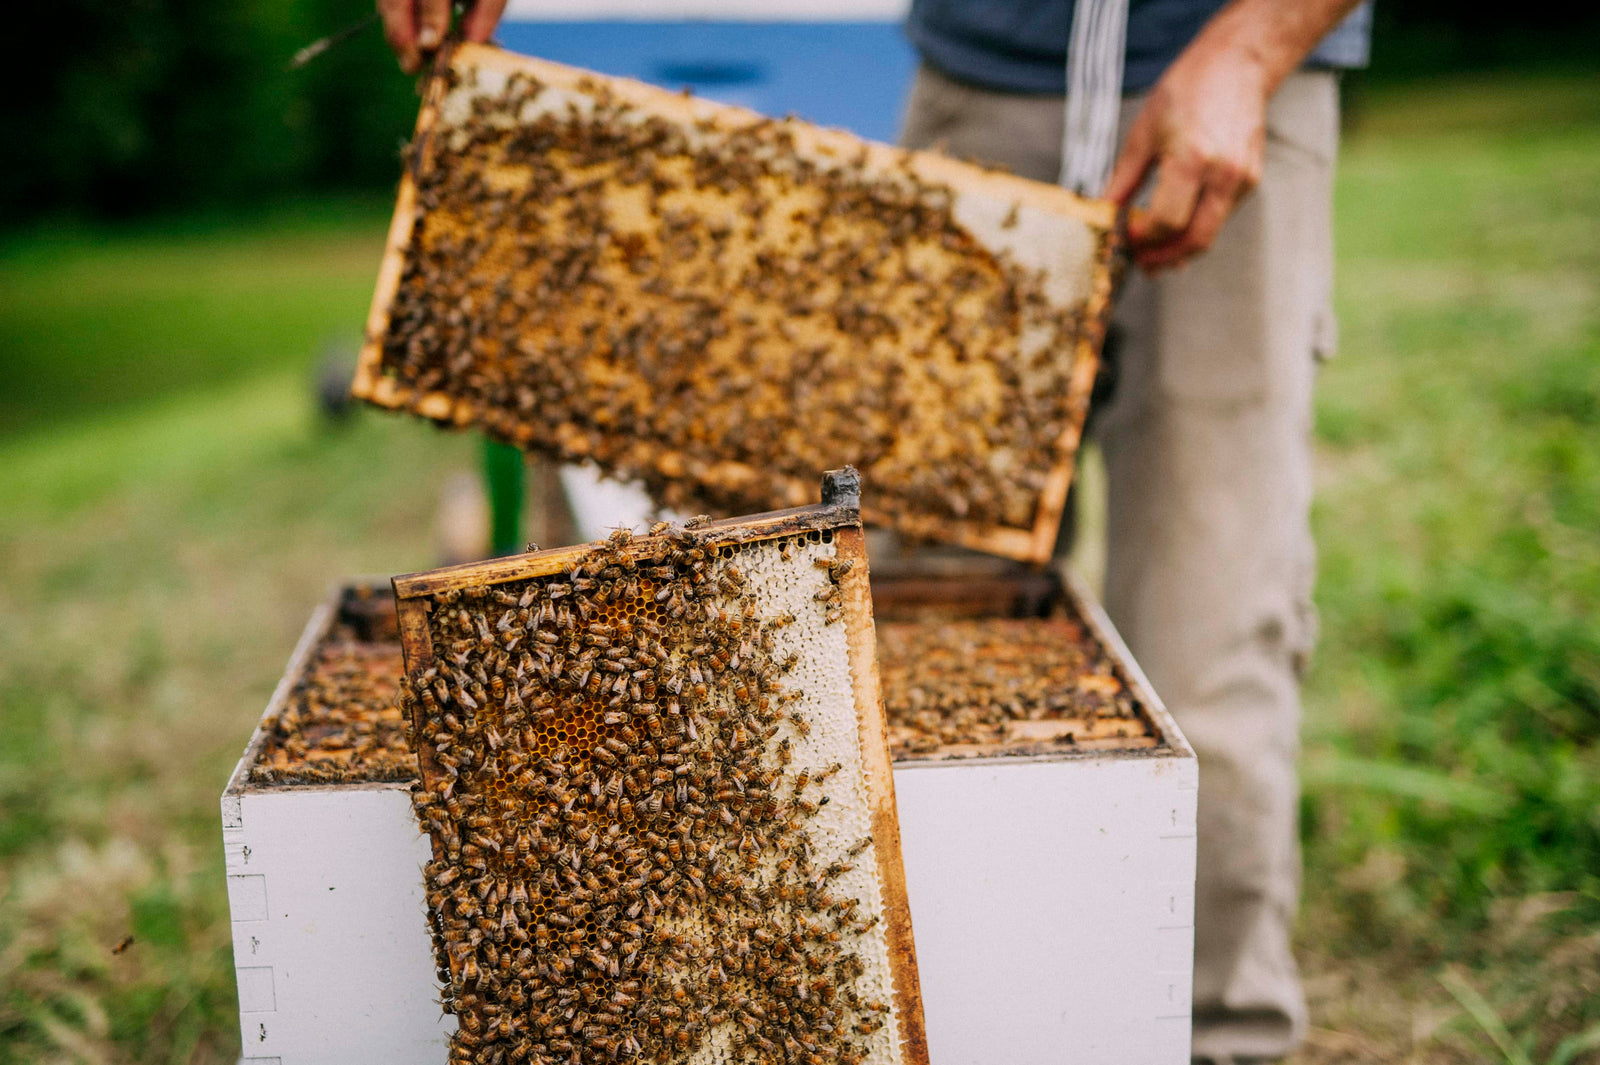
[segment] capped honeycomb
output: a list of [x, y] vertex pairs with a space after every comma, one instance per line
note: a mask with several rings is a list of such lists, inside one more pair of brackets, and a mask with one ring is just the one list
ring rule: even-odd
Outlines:
[[438, 78], [423, 109], [353, 392], [447, 423], [478, 425], [500, 439], [565, 460], [593, 461], [604, 473], [644, 482], [657, 500], [683, 512], [747, 513], [807, 503], [816, 470], [851, 461], [876, 487], [869, 518], [917, 535], [973, 543], [1015, 558], [1047, 555], [1060, 516], [1109, 300], [1112, 210], [1056, 188], [713, 104], [480, 47], [462, 46]]
[[406, 735], [407, 723], [396, 702], [403, 669], [392, 596], [363, 585], [346, 590], [332, 623], [318, 642], [280, 711], [262, 721], [263, 742], [249, 771], [249, 781], [258, 784], [328, 784], [415, 780], [417, 773], [416, 757]]
[[1035, 753], [1056, 749], [1154, 746], [1153, 731], [1104, 650], [1076, 618], [1059, 615], [1041, 618], [927, 618], [877, 622], [877, 643], [885, 711], [895, 757]]
[[[898, 847], [874, 817], [893, 784], [872, 774], [860, 724], [846, 617], [850, 581], [866, 581], [829, 529], [810, 529], [771, 539], [727, 544], [693, 530], [662, 527], [638, 540], [624, 530], [587, 550], [561, 553], [559, 569], [508, 578], [475, 576], [413, 596], [399, 581], [408, 668], [405, 693], [424, 774], [413, 803], [435, 846], [424, 874], [445, 1007], [460, 1020], [449, 1051], [451, 1062], [728, 1062], [887, 1063], [919, 1059], [920, 1012], [914, 978], [892, 949], [898, 910], [884, 883], [899, 884]], [[426, 621], [414, 636], [404, 617], [420, 608]]]

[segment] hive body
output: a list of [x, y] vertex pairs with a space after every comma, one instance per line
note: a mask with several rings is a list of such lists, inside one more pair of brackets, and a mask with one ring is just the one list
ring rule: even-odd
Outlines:
[[[1186, 1062], [1189, 1052], [1198, 763], [1101, 609], [1079, 584], [1025, 595], [1038, 577], [950, 579], [931, 601], [891, 579], [879, 583], [884, 684], [892, 731], [900, 739], [895, 777], [901, 804], [905, 863], [919, 939], [931, 1059], [940, 1064]], [[993, 617], [996, 602], [1010, 602], [1012, 617]], [[1005, 1017], [1005, 1024], [982, 1024], [984, 1017]]]
[[741, 513], [805, 502], [816, 470], [850, 460], [875, 487], [870, 517], [919, 535], [953, 538], [1013, 557], [1046, 558], [1060, 517], [1109, 301], [1113, 210], [1057, 189], [934, 156], [915, 154], [482, 47], [462, 47], [428, 90], [353, 391], [375, 402], [455, 424], [475, 423], [516, 444], [645, 482], [660, 500], [683, 509]]
[[[240, 1013], [243, 1061], [265, 1065], [338, 1061], [358, 1065], [403, 1062], [440, 1062], [455, 1020], [439, 1013], [430, 946], [423, 921], [420, 869], [430, 850], [409, 811], [411, 778], [403, 782], [364, 781], [342, 772], [320, 784], [289, 786], [261, 782], [325, 774], [327, 764], [305, 759], [281, 759], [284, 725], [307, 724], [312, 716], [295, 711], [299, 694], [312, 682], [329, 646], [360, 644], [359, 658], [374, 663], [374, 686], [400, 674], [392, 602], [387, 596], [387, 631], [374, 634], [359, 603], [373, 600], [373, 586], [364, 582], [341, 589], [314, 613], [221, 800], [222, 828]], [[368, 704], [349, 708], [349, 718], [376, 714]], [[358, 770], [383, 767], [366, 762]]]
[[[894, 775], [908, 899], [914, 920], [930, 1060], [939, 1065], [972, 1062], [1186, 1062], [1189, 968], [1191, 954], [1195, 762], [1091, 598], [1069, 587], [1062, 605], [1047, 597], [1026, 605], [1027, 614], [1057, 610], [1077, 621], [1136, 703], [1136, 719], [1119, 719], [1130, 735], [1067, 744], [1052, 740], [986, 748], [987, 754], [897, 749]], [[279, 1056], [283, 1065], [328, 1060], [295, 1047], [323, 1046], [343, 1061], [442, 1063], [453, 1019], [438, 1014], [420, 867], [430, 852], [409, 811], [407, 785], [346, 783], [333, 786], [267, 786], [247, 781], [257, 749], [248, 752], [223, 802], [238, 824], [228, 830], [230, 875], [253, 875], [268, 898], [297, 900], [256, 921], [249, 892], [235, 899], [235, 950], [243, 988], [277, 985], [276, 1013], [242, 1013], [246, 1054]], [[883, 625], [912, 619], [902, 585], [874, 576]], [[999, 582], [984, 582], [991, 593], [975, 606], [938, 608], [958, 614], [1011, 611], [1019, 596]], [[322, 828], [318, 835], [262, 843], [263, 817]], [[294, 970], [346, 974], [308, 999], [286, 991], [305, 982]], [[293, 689], [310, 654], [292, 661], [280, 697]], [[252, 938], [275, 944], [275, 962], [250, 954]], [[404, 946], [404, 963], [385, 953], [385, 945]], [[252, 847], [249, 867], [240, 864], [244, 846]], [[898, 692], [886, 674], [886, 699]], [[255, 1042], [263, 1022], [270, 1039]]]

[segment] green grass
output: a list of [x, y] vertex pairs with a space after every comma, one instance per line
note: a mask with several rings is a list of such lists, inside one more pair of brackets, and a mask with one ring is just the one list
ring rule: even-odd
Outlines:
[[[436, 487], [449, 469], [473, 467], [471, 440], [374, 413], [337, 433], [319, 424], [300, 374], [276, 372], [236, 386], [0, 446], [0, 577], [0, 612], [26, 622], [0, 627], [0, 1026], [0, 1060], [232, 1061], [238, 1047], [216, 799], [305, 618], [331, 579], [348, 574], [401, 572], [431, 565], [430, 525]], [[119, 957], [110, 948], [129, 933], [136, 941]]]
[[[1571, 80], [1530, 78], [1519, 81], [1461, 81], [1374, 94], [1345, 150], [1337, 194], [1342, 354], [1324, 369], [1318, 405], [1322, 644], [1307, 696], [1304, 820], [1307, 872], [1302, 935], [1322, 1024], [1364, 1029], [1372, 1056], [1396, 1061], [1421, 1051], [1450, 1060], [1549, 1060], [1567, 1039], [1600, 1024], [1600, 502], [1600, 99]], [[1509, 1052], [1488, 1017], [1510, 1032]]]
[[220, 216], [130, 227], [114, 233], [48, 228], [0, 242], [0, 352], [9, 384], [0, 394], [0, 437], [17, 435], [73, 418], [191, 393], [289, 366], [309, 367], [324, 344], [360, 338], [365, 302], [369, 300], [389, 206], [374, 199], [283, 207], [244, 219]]
[[[1301, 1061], [1595, 1062], [1600, 1020], [1600, 627], [1600, 102], [1579, 79], [1533, 78], [1372, 90], [1348, 144], [1338, 189], [1342, 354], [1324, 370], [1319, 401], [1322, 649], [1307, 694], [1304, 819], [1307, 877], [1300, 938], [1315, 1024]], [[358, 335], [382, 240], [383, 206], [333, 207], [161, 231], [14, 236], [0, 247], [0, 365], [0, 606], [0, 656], [0, 1061], [232, 1062], [238, 1044], [216, 798], [314, 601], [341, 574], [401, 572], [432, 562], [431, 514], [443, 477], [475, 464], [471, 440], [368, 412], [338, 429], [314, 413], [305, 369], [325, 337]]]

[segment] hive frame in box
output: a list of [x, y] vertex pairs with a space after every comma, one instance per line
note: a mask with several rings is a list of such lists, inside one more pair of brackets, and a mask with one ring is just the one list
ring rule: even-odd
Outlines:
[[[1053, 285], [1081, 284], [1083, 324], [1075, 345], [1067, 402], [1070, 415], [1055, 445], [1055, 458], [1039, 488], [1031, 527], [980, 524], [926, 513], [892, 516], [865, 507], [863, 519], [921, 538], [952, 543], [1004, 557], [1043, 564], [1054, 551], [1111, 307], [1119, 248], [1117, 207], [1109, 201], [1083, 199], [1065, 189], [991, 170], [928, 151], [908, 151], [866, 141], [845, 132], [791, 121], [786, 124], [797, 153], [819, 160], [864, 159], [864, 170], [885, 173], [903, 171], [926, 183], [953, 189], [968, 228], [989, 248], [1017, 255], [1020, 261], [1051, 276]], [[640, 82], [606, 76], [481, 45], [461, 44], [443, 52], [425, 91], [412, 143], [420, 161], [441, 121], [442, 102], [448, 91], [444, 70], [533, 75], [543, 84], [572, 90], [590, 82], [601, 84], [616, 100], [689, 126], [702, 121], [738, 129], [766, 121], [754, 112], [666, 91]], [[465, 426], [478, 417], [470, 404], [442, 391], [420, 393], [383, 373], [383, 339], [389, 328], [391, 307], [399, 288], [419, 209], [417, 183], [408, 168], [402, 178], [350, 394], [389, 409], [410, 409], [437, 422]], [[772, 484], [775, 505], [805, 497], [810, 486], [738, 462], [719, 460], [715, 470], [744, 482]], [[696, 465], [687, 454], [657, 447], [645, 458], [668, 478], [681, 479]], [[1092, 248], [1087, 255], [1071, 250], [1080, 231], [1090, 234]], [[1028, 216], [1028, 225], [1009, 223], [1002, 218], [1019, 207]], [[1074, 281], [1074, 270], [1089, 275]]]
[[[880, 899], [864, 898], [862, 909], [882, 921], [883, 959], [858, 940], [856, 957], [865, 963], [867, 986], [878, 980], [892, 999], [893, 1034], [887, 1040], [889, 1059], [909, 1065], [927, 1065], [927, 1050], [910, 910], [905, 890], [891, 761], [880, 696], [864, 530], [860, 521], [860, 476], [849, 467], [823, 474], [820, 505], [704, 523], [688, 534], [697, 544], [715, 551], [820, 535], [832, 544], [830, 576], [836, 595], [849, 683], [849, 719], [854, 734], [840, 780], [848, 780], [859, 764], [863, 788], [837, 791], [834, 798], [856, 795], [864, 808], [852, 832], [869, 831], [872, 846], [864, 853], [850, 852], [854, 863], [831, 886], [850, 892], [861, 889], [846, 883], [850, 868], [869, 868], [876, 874], [865, 883], [878, 889]], [[598, 545], [589, 543], [394, 577], [393, 582], [402, 648], [408, 675], [414, 679], [434, 666], [433, 597], [441, 593], [483, 592], [503, 584], [562, 575], [593, 556]], [[442, 766], [432, 744], [418, 742], [418, 760], [425, 794], [439, 784], [453, 787], [457, 777]], [[663, 535], [631, 537], [615, 548], [615, 553], [641, 559], [671, 544]], [[412, 701], [413, 736], [427, 736], [435, 723], [422, 699]], [[809, 734], [824, 731], [815, 720], [796, 737], [795, 760], [800, 761]], [[437, 862], [458, 869], [436, 833], [432, 851]], [[796, 704], [817, 711], [830, 704], [825, 693]], [[817, 622], [791, 613], [788, 620], [798, 633]], [[801, 559], [806, 546], [801, 544], [791, 565], [817, 573]], [[832, 804], [832, 811], [859, 808], [849, 799]], [[753, 578], [747, 586], [760, 597], [768, 590]], [[452, 971], [460, 962], [452, 954]]]
[[[1065, 750], [1045, 756], [902, 761], [893, 764], [907, 894], [914, 923], [930, 1060], [935, 1065], [991, 1065], [1003, 1049], [1008, 1064], [1181, 1065], [1188, 1060], [1196, 770], [1193, 754], [1091, 595], [1069, 577], [1065, 599], [1112, 656], [1162, 739], [1159, 747], [1135, 751]], [[408, 783], [267, 786], [249, 781], [249, 770], [266, 739], [258, 728], [223, 795], [223, 824], [245, 1059], [253, 1065], [443, 1065], [454, 1019], [439, 1014], [421, 871], [429, 846], [410, 811]], [[263, 718], [277, 714], [339, 608], [338, 593], [315, 611]], [[1039, 876], [997, 876], [995, 868], [1039, 868]], [[1009, 593], [989, 601], [999, 611], [1011, 610]], [[976, 810], [960, 796], [986, 798]]]

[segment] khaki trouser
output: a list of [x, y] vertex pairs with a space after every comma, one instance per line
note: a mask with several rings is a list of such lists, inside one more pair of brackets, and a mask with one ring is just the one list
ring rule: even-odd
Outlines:
[[[1289, 1052], [1305, 1030], [1305, 1007], [1289, 942], [1300, 882], [1296, 830], [1299, 679], [1314, 639], [1310, 422], [1315, 356], [1331, 349], [1331, 186], [1338, 127], [1337, 77], [1303, 71], [1291, 76], [1269, 104], [1265, 167], [1260, 185], [1230, 218], [1211, 251], [1180, 270], [1152, 279], [1130, 271], [1113, 320], [1121, 333], [1113, 397], [1091, 420], [1106, 458], [1109, 488], [1106, 608], [1198, 753], [1200, 763], [1193, 1053], [1197, 1058], [1274, 1057]], [[1059, 171], [1063, 110], [1061, 97], [997, 93], [960, 84], [924, 67], [913, 88], [902, 140], [911, 147], [943, 144], [951, 154], [1003, 165], [1024, 176], [1052, 182]], [[1129, 100], [1121, 116], [1125, 131], [1141, 101]]]

